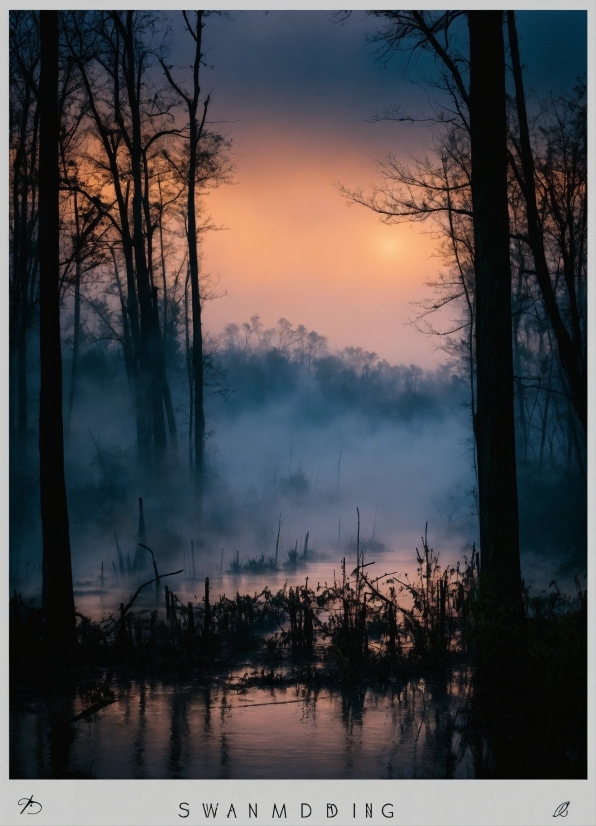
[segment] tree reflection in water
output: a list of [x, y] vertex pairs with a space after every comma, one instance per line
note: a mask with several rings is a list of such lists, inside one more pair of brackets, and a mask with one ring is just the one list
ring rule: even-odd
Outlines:
[[348, 689], [295, 686], [253, 687], [247, 692], [234, 682], [207, 685], [171, 685], [156, 681], [131, 682], [116, 688], [116, 702], [84, 720], [70, 722], [79, 711], [76, 700], [58, 710], [40, 706], [11, 714], [12, 750], [11, 777], [183, 778], [432, 778], [473, 777], [482, 765], [483, 745], [468, 742], [463, 733], [465, 715], [459, 712], [465, 705], [470, 673], [463, 670], [441, 680], [413, 680], [379, 690], [371, 686]]

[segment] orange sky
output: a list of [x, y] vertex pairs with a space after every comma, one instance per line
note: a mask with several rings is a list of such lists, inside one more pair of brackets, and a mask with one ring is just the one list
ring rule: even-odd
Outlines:
[[236, 165], [235, 184], [210, 193], [206, 202], [215, 222], [228, 228], [208, 235], [204, 243], [205, 270], [220, 278], [220, 285], [229, 295], [207, 305], [205, 318], [208, 329], [215, 333], [230, 321], [244, 321], [258, 312], [267, 326], [273, 326], [281, 315], [329, 337], [331, 348], [353, 345], [373, 350], [393, 363], [417, 363], [427, 368], [436, 363], [435, 342], [406, 324], [415, 312], [409, 302], [431, 293], [422, 283], [436, 274], [441, 262], [432, 257], [435, 243], [417, 227], [383, 225], [376, 215], [357, 205], [349, 207], [336, 188], [338, 181], [350, 185], [367, 184], [376, 173], [372, 159], [329, 141], [314, 141], [296, 129], [264, 142], [259, 134], [243, 133]]
[[[394, 363], [415, 363], [427, 368], [445, 360], [444, 353], [435, 351], [441, 339], [424, 335], [407, 323], [417, 311], [409, 302], [427, 299], [433, 294], [424, 281], [435, 280], [442, 267], [427, 225], [384, 226], [376, 215], [359, 206], [348, 207], [335, 186], [340, 182], [349, 188], [368, 189], [379, 178], [376, 163], [392, 151], [401, 161], [426, 154], [431, 136], [427, 126], [383, 121], [370, 124], [370, 118], [399, 108], [400, 115], [429, 116], [434, 93], [421, 79], [435, 70], [432, 60], [402, 52], [388, 61], [375, 61], [376, 47], [370, 39], [378, 23], [362, 13], [355, 13], [342, 23], [327, 12], [235, 12], [229, 17], [209, 16], [204, 34], [208, 60], [214, 69], [203, 73], [203, 91], [212, 93], [210, 117], [234, 143], [235, 183], [210, 193], [205, 200], [215, 223], [229, 229], [206, 235], [203, 249], [205, 270], [218, 277], [228, 296], [212, 302], [204, 310], [207, 330], [218, 334], [228, 322], [242, 322], [259, 313], [265, 326], [273, 326], [281, 316], [327, 336], [331, 347], [360, 346]], [[518, 13], [518, 24], [529, 89], [543, 95], [561, 83], [568, 89], [585, 67], [585, 13]], [[187, 62], [188, 37], [176, 39], [176, 52], [181, 65]], [[448, 326], [448, 316], [434, 325]]]
[[428, 368], [437, 363], [436, 342], [406, 324], [415, 311], [408, 302], [430, 295], [422, 283], [437, 274], [438, 261], [431, 258], [435, 244], [416, 227], [386, 227], [374, 214], [359, 206], [349, 208], [337, 189], [338, 182], [353, 188], [368, 188], [377, 175], [376, 162], [391, 151], [399, 154], [425, 146], [410, 124], [368, 123], [365, 119], [396, 105], [415, 107], [422, 91], [405, 82], [402, 67], [381, 71], [365, 41], [368, 28], [359, 14], [342, 26], [326, 13], [279, 12], [269, 14], [236, 12], [231, 20], [209, 16], [205, 30], [208, 57], [215, 69], [203, 75], [204, 91], [213, 92], [210, 116], [233, 142], [235, 171], [233, 184], [211, 192], [205, 201], [215, 224], [226, 226], [226, 231], [208, 233], [203, 244], [204, 268], [219, 279], [228, 296], [208, 304], [204, 313], [207, 330], [217, 334], [228, 322], [243, 322], [258, 313], [269, 328], [282, 316], [328, 337], [331, 349], [357, 345], [395, 363], [416, 363]]

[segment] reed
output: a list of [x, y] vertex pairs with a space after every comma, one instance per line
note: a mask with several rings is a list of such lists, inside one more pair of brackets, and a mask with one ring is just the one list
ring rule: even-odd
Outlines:
[[271, 557], [265, 557], [263, 552], [260, 557], [256, 557], [241, 560], [238, 552], [230, 562], [228, 569], [230, 573], [237, 574], [248, 574], [257, 575], [269, 571], [275, 571], [277, 568], [277, 562]]
[[[286, 585], [274, 592], [267, 587], [259, 593], [212, 598], [209, 578], [205, 579], [204, 599], [195, 605], [179, 598], [170, 585], [164, 585], [164, 611], [136, 610], [136, 601], [142, 589], [182, 572], [159, 575], [154, 553], [145, 545], [153, 560], [155, 577], [140, 585], [127, 604], [121, 603], [119, 612], [96, 624], [81, 616], [77, 630], [81, 646], [93, 639], [96, 653], [99, 643], [108, 662], [113, 655], [143, 668], [166, 662], [177, 668], [192, 668], [216, 659], [222, 665], [241, 652], [260, 651], [274, 657], [306, 657], [318, 661], [327, 677], [356, 684], [363, 676], [382, 680], [417, 670], [442, 670], [458, 657], [474, 655], [477, 630], [475, 610], [479, 560], [474, 549], [470, 560], [443, 568], [437, 553], [429, 546], [427, 528], [416, 551], [417, 575], [412, 581], [391, 571], [376, 573], [376, 561], [364, 563], [357, 539], [358, 565], [351, 573], [342, 559], [340, 580], [311, 587], [307, 577], [302, 585]], [[275, 569], [275, 559], [263, 557], [241, 562], [238, 551], [229, 569], [235, 572]], [[293, 562], [304, 559], [295, 542]], [[15, 601], [13, 615], [25, 612], [19, 601]], [[535, 602], [538, 617], [542, 609]]]

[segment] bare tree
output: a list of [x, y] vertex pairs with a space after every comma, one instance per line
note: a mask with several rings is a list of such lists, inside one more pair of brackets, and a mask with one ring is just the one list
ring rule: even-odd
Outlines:
[[9, 18], [10, 76], [10, 306], [9, 320], [11, 389], [10, 396], [10, 433], [18, 436], [17, 442], [22, 458], [26, 448], [29, 419], [28, 410], [28, 351], [29, 331], [34, 319], [39, 261], [37, 251], [38, 209], [39, 204], [38, 187], [39, 87], [39, 19], [36, 12], [12, 11]]
[[184, 91], [183, 84], [174, 79], [173, 68], [162, 57], [161, 64], [169, 83], [186, 107], [188, 114], [188, 138], [185, 149], [186, 161], [183, 168], [186, 172], [186, 234], [188, 249], [188, 277], [191, 295], [192, 341], [189, 379], [192, 390], [191, 409], [191, 419], [194, 432], [194, 477], [196, 509], [198, 528], [202, 531], [205, 481], [204, 347], [203, 340], [202, 302], [199, 267], [199, 253], [198, 248], [200, 228], [197, 215], [197, 192], [209, 181], [221, 180], [224, 174], [221, 163], [222, 137], [209, 133], [205, 126], [210, 99], [209, 94], [201, 101], [201, 67], [203, 63], [202, 40], [205, 12], [198, 11], [193, 13], [182, 12], [186, 30], [194, 42], [194, 57], [192, 67], [192, 83], [190, 92]]
[[[448, 298], [462, 298], [466, 301], [470, 360], [476, 356], [476, 387], [471, 369], [472, 406], [475, 392], [474, 431], [477, 450], [481, 547], [483, 558], [483, 579], [489, 591], [521, 610], [521, 600], [514, 417], [507, 169], [507, 141], [503, 12], [471, 12], [467, 14], [470, 48], [469, 56], [457, 49], [458, 38], [452, 36], [454, 24], [461, 19], [465, 12], [393, 11], [375, 13], [386, 25], [376, 36], [384, 57], [397, 49], [426, 51], [435, 58], [437, 75], [433, 83], [439, 87], [446, 103], [436, 120], [445, 130], [439, 141], [439, 164], [421, 161], [413, 172], [390, 157], [387, 167], [390, 186], [368, 198], [357, 192], [348, 196], [380, 213], [387, 220], [424, 220], [433, 213], [441, 218], [455, 265], [455, 279]], [[391, 117], [398, 120], [412, 120], [395, 112]], [[468, 274], [474, 271], [472, 291]], [[392, 182], [399, 184], [397, 197]]]
[[86, 94], [88, 139], [86, 156], [82, 158], [78, 184], [81, 195], [98, 208], [112, 227], [121, 246], [126, 279], [119, 285], [125, 301], [131, 353], [129, 364], [134, 388], [139, 459], [149, 474], [164, 461], [166, 449], [165, 407], [172, 447], [176, 446], [176, 429], [164, 357], [156, 287], [153, 278], [153, 237], [159, 222], [159, 211], [154, 208], [151, 191], [160, 172], [154, 166], [166, 163], [162, 150], [165, 142], [179, 135], [170, 103], [162, 97], [149, 77], [153, 59], [152, 39], [156, 30], [156, 18], [151, 12], [71, 12], [69, 20], [69, 45]]
[[[528, 246], [534, 260], [536, 279], [540, 289], [545, 310], [553, 329], [563, 370], [566, 376], [573, 405], [585, 434], [587, 430], [587, 358], [585, 328], [582, 322], [582, 263], [587, 215], [586, 176], [586, 121], [579, 105], [576, 114], [576, 126], [577, 132], [575, 146], [568, 145], [569, 152], [562, 153], [563, 166], [555, 170], [554, 164], [546, 165], [541, 176], [537, 176], [531, 143], [514, 11], [508, 11], [507, 17], [511, 55], [516, 97], [516, 109], [518, 118], [519, 140], [514, 142], [516, 157], [510, 152], [511, 165], [525, 202], [526, 232], [520, 237]], [[566, 292], [562, 300], [557, 294], [557, 287], [551, 278], [547, 257], [545, 233], [549, 230], [545, 227], [539, 207], [546, 203], [554, 225], [562, 263], [562, 282]], [[566, 325], [562, 310], [562, 301], [566, 305], [568, 320]], [[563, 124], [559, 123], [560, 131], [565, 137]]]

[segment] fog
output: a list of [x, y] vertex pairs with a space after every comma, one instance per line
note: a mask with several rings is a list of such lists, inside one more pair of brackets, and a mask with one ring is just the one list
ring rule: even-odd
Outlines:
[[[323, 336], [317, 337], [318, 355], [287, 347], [268, 330], [252, 343], [238, 339], [239, 325], [229, 325], [227, 336], [211, 341], [207, 387], [207, 486], [204, 508], [204, 531], [199, 535], [188, 446], [188, 388], [181, 351], [172, 351], [170, 373], [178, 430], [178, 452], [170, 448], [165, 466], [152, 477], [138, 469], [134, 410], [120, 352], [110, 342], [95, 341], [82, 355], [74, 416], [64, 438], [74, 580], [97, 582], [103, 562], [105, 578], [117, 579], [116, 533], [124, 560], [134, 563], [139, 537], [139, 496], [143, 501], [146, 543], [153, 549], [161, 572], [184, 568], [186, 577], [192, 575], [190, 545], [193, 539], [197, 576], [228, 572], [233, 558], [242, 566], [252, 559], [276, 557], [282, 569], [292, 550], [302, 556], [307, 532], [309, 561], [328, 560], [337, 569], [343, 556], [354, 559], [360, 514], [360, 545], [366, 549], [366, 559], [409, 559], [415, 569], [415, 550], [428, 522], [429, 543], [450, 563], [468, 554], [478, 538], [473, 448], [465, 379], [446, 367], [426, 372], [412, 365], [391, 365], [356, 347], [332, 354]], [[531, 467], [519, 467], [523, 574], [534, 588], [547, 588], [553, 578], [568, 584], [585, 568], [585, 506], [581, 485], [544, 473], [538, 483]], [[39, 593], [41, 582], [41, 536], [38, 513], [37, 456], [31, 439], [26, 467], [14, 468], [11, 494], [12, 580], [30, 594]]]
[[[464, 491], [473, 486], [464, 416], [452, 409], [448, 415], [398, 423], [372, 421], [364, 416], [347, 413], [319, 423], [296, 415], [291, 401], [259, 411], [251, 411], [223, 422], [213, 437], [218, 469], [238, 510], [251, 510], [254, 518], [258, 515], [261, 525], [255, 527], [254, 540], [269, 541], [277, 522], [277, 511], [282, 512], [284, 542], [292, 545], [309, 530], [313, 545], [335, 549], [356, 540], [357, 521], [356, 506], [361, 511], [361, 539], [371, 539], [373, 534], [390, 547], [417, 542], [427, 520], [444, 530], [448, 525], [445, 502], [450, 495], [457, 495], [459, 516], [465, 515]], [[468, 519], [465, 527], [474, 531]], [[343, 537], [338, 537], [341, 524]]]

